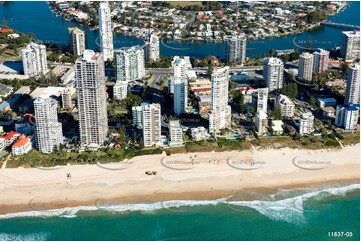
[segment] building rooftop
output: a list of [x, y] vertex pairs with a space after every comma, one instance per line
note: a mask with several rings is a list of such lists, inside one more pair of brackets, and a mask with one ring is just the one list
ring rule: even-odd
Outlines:
[[319, 48], [318, 51], [315, 51], [314, 54], [327, 55], [329, 55], [329, 51], [327, 51], [323, 49]]
[[264, 60], [264, 64], [267, 65], [274, 66], [283, 65], [283, 63], [281, 59], [277, 58], [270, 57], [272, 58], [267, 58]]
[[300, 57], [307, 58], [313, 58], [313, 54], [312, 54], [308, 52], [303, 52]]
[[284, 95], [280, 94], [279, 96], [279, 100], [278, 98], [280, 104], [287, 105], [292, 105], [294, 104], [292, 100], [288, 97]]
[[30, 141], [28, 137], [26, 137], [23, 133], [19, 138], [12, 146], [13, 147], [19, 147], [23, 146]]
[[47, 87], [38, 87], [29, 95], [34, 99], [38, 99], [36, 98], [42, 97], [44, 98], [54, 96], [59, 97], [63, 92], [65, 88], [63, 87], [56, 87], [51, 86]]
[[10, 140], [11, 139], [16, 135], [20, 135], [20, 133], [15, 131], [11, 131], [9, 132], [4, 136], [0, 136], [0, 138], [2, 138], [6, 140]]
[[261, 119], [267, 119], [268, 117], [266, 113], [264, 111], [260, 110], [257, 112], [257, 116]]
[[1, 83], [0, 84], [0, 96], [4, 96], [8, 95], [12, 92], [13, 88], [12, 86], [5, 85]]
[[275, 131], [283, 131], [283, 127], [282, 129], [283, 124], [284, 124], [282, 120], [273, 120], [272, 123], [272, 129]]
[[304, 112], [306, 113], [302, 113], [301, 116], [302, 119], [308, 119], [314, 116], [313, 115], [311, 112]]
[[174, 128], [181, 128], [181, 125], [179, 120], [172, 120], [170, 121], [169, 122], [169, 127]]
[[98, 58], [101, 54], [97, 52], [95, 52], [92, 50], [86, 49], [83, 54], [82, 57], [79, 57], [83, 59], [82, 60], [90, 61], [93, 60], [97, 60]]

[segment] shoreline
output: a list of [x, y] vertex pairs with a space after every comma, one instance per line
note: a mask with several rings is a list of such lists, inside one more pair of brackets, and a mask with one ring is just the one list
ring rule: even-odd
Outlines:
[[[233, 194], [245, 194], [245, 191], [274, 191], [281, 188], [315, 187], [315, 186], [346, 182], [359, 183], [360, 174], [359, 145], [354, 145], [338, 150], [293, 150], [288, 148], [244, 151], [196, 153], [167, 156], [165, 154], [141, 156], [130, 159], [120, 167], [118, 163], [97, 165], [78, 165], [59, 167], [55, 170], [36, 168], [14, 168], [0, 169], [0, 214], [5, 214], [26, 211], [41, 211], [59, 208], [94, 205], [97, 201], [108, 202], [154, 202], [176, 200], [197, 200], [225, 198]], [[143, 173], [150, 170], [157, 171], [158, 175], [148, 176]], [[70, 171], [72, 175], [71, 180], [65, 177]]]
[[[342, 188], [354, 185], [359, 183], [359, 179], [340, 179], [338, 180], [322, 181], [318, 183], [304, 183], [288, 185], [278, 187], [268, 186], [270, 187], [245, 188], [238, 190], [229, 190], [208, 192], [208, 191], [177, 193], [166, 193], [128, 197], [118, 197], [107, 199], [93, 199], [85, 201], [60, 201], [44, 202], [32, 201], [27, 204], [11, 205], [0, 205], [0, 220], [7, 216], [10, 218], [15, 218], [47, 216], [51, 217], [56, 215], [57, 210], [73, 210], [84, 211], [88, 210], [95, 211], [100, 213], [105, 212], [121, 212], [132, 211], [132, 209], [121, 211], [112, 210], [112, 206], [120, 205], [125, 207], [129, 206], [133, 206], [141, 204], [151, 205], [157, 203], [161, 206], [153, 210], [163, 209], [167, 209], [172, 212], [177, 212], [177, 206], [187, 206], [187, 203], [197, 202], [211, 204], [226, 200], [240, 194], [246, 194], [247, 198], [240, 201], [253, 201], [251, 193], [259, 195], [272, 195], [283, 189], [289, 190], [306, 189], [317, 189], [321, 190], [325, 189]], [[29, 216], [21, 215], [22, 213], [34, 213]], [[178, 213], [184, 213], [185, 210], [179, 210]], [[133, 211], [140, 211], [143, 209], [136, 209]], [[238, 201], [240, 200], [229, 200], [232, 201]], [[39, 207], [41, 205], [46, 208]], [[175, 207], [174, 211], [171, 207]], [[90, 208], [97, 208], [92, 210]], [[87, 207], [89, 209], [83, 209]], [[64, 211], [58, 211], [61, 213]]]
[[[298, 35], [303, 33], [317, 28], [321, 26], [321, 22], [314, 23], [302, 29], [297, 29], [290, 32], [276, 34], [264, 36], [247, 38], [248, 41], [257, 40], [271, 39], [276, 38], [281, 38], [287, 36]], [[164, 37], [162, 39], [167, 42], [167, 41], [184, 44], [210, 43], [223, 43], [225, 39], [198, 39], [194, 38], [182, 39], [176, 39]], [[49, 3], [49, 9], [51, 9], [52, 14], [55, 14], [63, 19], [63, 20], [76, 23], [87, 28], [92, 31], [98, 30], [100, 26], [92, 26], [86, 23], [87, 22], [78, 21], [75, 19], [68, 19], [64, 17], [64, 12], [59, 12]], [[121, 35], [136, 38], [140, 40], [145, 41], [142, 37], [135, 34], [124, 33], [122, 32], [116, 31], [116, 28], [114, 28], [113, 31], [115, 35]], [[330, 14], [325, 14], [326, 18], [327, 19], [323, 21], [328, 21], [328, 17], [337, 15], [348, 7], [349, 7], [349, 4], [345, 4], [335, 12]], [[156, 28], [155, 31], [159, 31]], [[129, 27], [131, 26], [126, 26]]]

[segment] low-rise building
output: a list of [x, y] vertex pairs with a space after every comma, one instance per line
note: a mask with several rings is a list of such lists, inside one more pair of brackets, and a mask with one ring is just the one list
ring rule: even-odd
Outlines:
[[283, 131], [283, 126], [284, 124], [282, 120], [272, 120], [271, 125], [272, 123], [271, 129], [272, 129], [274, 134], [278, 135], [283, 134], [284, 130]]
[[288, 97], [284, 95], [280, 94], [277, 98], [277, 104], [280, 108], [282, 117], [288, 117], [290, 118], [294, 116], [294, 110], [295, 106], [292, 100]]
[[208, 113], [210, 111], [211, 101], [211, 96], [209, 95], [202, 95], [198, 97], [200, 98], [199, 99], [198, 103], [199, 107], [199, 112], [202, 113]]
[[331, 107], [335, 107], [337, 105], [337, 101], [333, 98], [318, 98], [317, 101], [317, 103], [320, 108]]
[[203, 95], [210, 95], [212, 90], [212, 82], [207, 79], [202, 79], [194, 82], [190, 82], [189, 84], [192, 90], [196, 96]]
[[207, 129], [201, 126], [195, 128], [191, 128], [191, 136], [192, 140], [196, 141], [205, 140], [211, 138], [211, 136], [207, 131]]
[[5, 85], [1, 83], [0, 84], [0, 99], [8, 97], [12, 92], [13, 91], [13, 87], [11, 86]]
[[6, 135], [0, 137], [0, 141], [2, 138], [5, 142], [5, 146], [9, 146], [13, 144], [18, 138], [21, 134], [19, 132], [13, 131], [8, 132]]
[[12, 95], [9, 99], [5, 101], [0, 104], [0, 111], [4, 111], [11, 110], [18, 102], [21, 96], [25, 94], [29, 94], [31, 90], [30, 87], [31, 86], [23, 86], [20, 88], [15, 92]]
[[113, 96], [115, 100], [121, 100], [127, 97], [128, 85], [129, 84], [125, 81], [117, 81], [115, 85], [113, 87]]
[[322, 110], [323, 117], [328, 118], [334, 118], [335, 116], [335, 109], [332, 107], [323, 107], [325, 108], [321, 108]]
[[32, 143], [30, 137], [26, 137], [23, 133], [19, 138], [12, 146], [12, 154], [13, 156], [26, 154], [27, 153], [32, 149]]

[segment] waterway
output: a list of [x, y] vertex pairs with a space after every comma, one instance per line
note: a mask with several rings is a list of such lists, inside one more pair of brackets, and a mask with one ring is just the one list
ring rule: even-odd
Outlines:
[[[9, 26], [21, 32], [30, 32], [34, 33], [37, 39], [60, 45], [69, 45], [68, 27], [78, 27], [86, 32], [87, 40], [87, 48], [98, 50], [97, 39], [99, 34], [98, 30], [90, 30], [88, 27], [75, 22], [69, 22], [51, 12], [47, 3], [43, 1], [36, 2], [22, 1], [17, 1], [13, 2], [6, 2], [0, 5], [0, 19], [4, 18]], [[300, 34], [269, 38], [267, 39], [249, 40], [247, 47], [247, 56], [258, 55], [262, 55], [268, 52], [272, 47], [276, 50], [281, 49], [293, 49], [295, 41], [298, 45], [306, 47], [306, 42], [310, 42], [312, 48], [319, 48], [330, 49], [340, 45], [341, 41], [341, 32], [344, 30], [328, 27], [321, 26], [307, 31]], [[223, 58], [224, 50], [224, 44], [211, 42], [185, 42], [179, 43], [168, 41], [161, 41], [160, 46], [161, 56], [186, 55], [200, 57], [212, 55]], [[360, 2], [352, 2], [349, 6], [337, 15], [328, 17], [330, 21], [349, 24], [360, 25]], [[143, 44], [142, 40], [133, 37], [122, 35], [114, 35], [114, 44], [115, 48], [126, 47]]]

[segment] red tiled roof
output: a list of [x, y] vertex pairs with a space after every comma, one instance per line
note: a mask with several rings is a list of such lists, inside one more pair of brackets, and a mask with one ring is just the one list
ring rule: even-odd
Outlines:
[[5, 140], [9, 140], [13, 138], [14, 135], [20, 135], [20, 133], [15, 131], [10, 131], [10, 132], [5, 135], [6, 136], [1, 136], [0, 138], [4, 138]]
[[10, 28], [4, 28], [0, 30], [0, 33], [7, 33], [12, 32], [14, 31]]
[[23, 146], [27, 143], [29, 142], [29, 138], [27, 138], [23, 133], [19, 138], [13, 145], [12, 147], [19, 147]]

